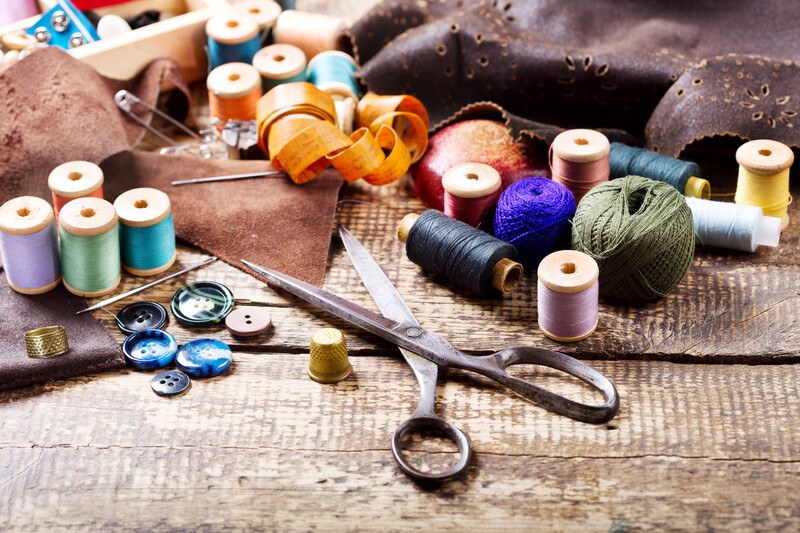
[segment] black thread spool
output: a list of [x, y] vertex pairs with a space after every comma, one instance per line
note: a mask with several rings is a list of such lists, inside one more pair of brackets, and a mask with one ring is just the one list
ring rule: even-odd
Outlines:
[[486, 296], [508, 295], [516, 289], [522, 277], [523, 268], [516, 260], [518, 254], [513, 246], [497, 239], [486, 233], [434, 210], [428, 210], [421, 215], [409, 214], [400, 223], [397, 233], [398, 239], [406, 243], [406, 252], [409, 259], [427, 271], [477, 295]]

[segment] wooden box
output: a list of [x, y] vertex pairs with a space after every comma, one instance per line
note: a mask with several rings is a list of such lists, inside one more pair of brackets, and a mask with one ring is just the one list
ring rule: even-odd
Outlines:
[[[179, 63], [188, 83], [206, 78], [207, 69], [205, 25], [210, 16], [217, 11], [229, 8], [228, 0], [136, 0], [94, 11], [100, 15], [112, 13], [125, 17], [133, 16], [149, 9], [172, 13], [176, 16], [127, 33], [81, 46], [70, 51], [73, 56], [89, 64], [102, 74], [111, 78], [126, 79], [133, 76], [154, 59], [162, 57], [171, 57]], [[0, 38], [7, 33], [28, 29], [38, 20], [37, 16], [0, 27]]]

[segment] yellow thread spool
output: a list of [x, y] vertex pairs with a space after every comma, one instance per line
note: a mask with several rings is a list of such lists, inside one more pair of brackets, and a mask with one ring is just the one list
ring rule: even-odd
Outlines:
[[787, 212], [792, 199], [789, 190], [789, 171], [794, 159], [793, 151], [787, 146], [777, 141], [763, 139], [748, 142], [738, 148], [736, 155], [736, 159], [739, 165], [739, 173], [735, 198], [737, 204], [757, 206], [762, 208], [765, 216], [781, 218], [781, 229], [788, 227], [789, 219]]

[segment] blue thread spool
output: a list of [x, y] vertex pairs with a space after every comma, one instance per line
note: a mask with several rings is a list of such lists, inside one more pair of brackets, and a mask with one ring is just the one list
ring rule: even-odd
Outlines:
[[233, 12], [228, 12], [212, 16], [206, 25], [206, 32], [208, 36], [208, 54], [210, 66], [212, 70], [223, 64], [235, 62], [251, 63], [260, 46], [259, 35], [259, 26], [256, 18], [251, 15]]
[[614, 141], [610, 146], [609, 163], [611, 180], [631, 175], [645, 177], [666, 183], [672, 186], [682, 194], [706, 199], [710, 198], [710, 185], [708, 181], [700, 177], [701, 173], [699, 166], [695, 163], [669, 157], [641, 148], [631, 147]]
[[258, 70], [262, 80], [262, 89], [265, 94], [274, 87], [283, 83], [300, 82], [306, 81], [306, 57], [301, 49], [291, 44], [273, 44], [258, 51], [253, 59], [253, 66]]
[[120, 222], [120, 247], [122, 266], [129, 273], [139, 276], [150, 276], [163, 272], [172, 266], [176, 257], [174, 226], [169, 197], [164, 193], [156, 189], [148, 188], [140, 188], [128, 191], [119, 196], [114, 203]]
[[358, 68], [354, 58], [343, 52], [331, 50], [319, 53], [310, 61], [306, 72], [308, 81], [321, 90], [333, 96], [349, 97], [357, 100], [359, 96], [359, 90], [355, 78], [355, 73]]

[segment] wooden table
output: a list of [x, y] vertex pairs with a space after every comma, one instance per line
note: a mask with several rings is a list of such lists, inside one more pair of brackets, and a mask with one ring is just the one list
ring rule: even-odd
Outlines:
[[[456, 345], [476, 355], [519, 343], [558, 348], [586, 360], [615, 382], [622, 401], [618, 416], [605, 426], [579, 423], [542, 410], [480, 378], [451, 370], [439, 384], [436, 410], [471, 436], [476, 454], [467, 474], [437, 487], [417, 485], [398, 470], [388, 449], [393, 430], [414, 411], [418, 393], [416, 381], [395, 348], [272, 289], [221, 262], [134, 297], [167, 303], [176, 289], [193, 280], [215, 280], [230, 286], [237, 298], [270, 308], [275, 328], [250, 342], [231, 337], [223, 327], [189, 331], [172, 320], [167, 327], [182, 342], [202, 336], [218, 337], [235, 348], [235, 364], [225, 377], [196, 381], [186, 395], [169, 400], [155, 396], [148, 385], [153, 373], [122, 370], [0, 394], [0, 529], [27, 530], [371, 530], [531, 530], [736, 529], [797, 530], [800, 524], [800, 367], [789, 364], [799, 361], [800, 282], [797, 251], [800, 231], [790, 230], [779, 250], [758, 255], [698, 253], [686, 279], [667, 300], [642, 306], [602, 306], [599, 331], [582, 343], [563, 347], [544, 338], [536, 327], [534, 280], [528, 275], [521, 290], [506, 300], [475, 300], [430, 280], [406, 258], [393, 230], [401, 215], [423, 208], [400, 186], [377, 189], [358, 184], [347, 188], [338, 216], [376, 257], [424, 326], [447, 336]], [[322, 386], [306, 377], [309, 338], [318, 328], [341, 327], [347, 336], [354, 373], [346, 382]], [[375, 308], [335, 237], [324, 287], [366, 306]], [[420, 461], [437, 464], [452, 458], [443, 442], [411, 445]], [[584, 388], [539, 371], [540, 383], [588, 402], [591, 397]], [[205, 256], [188, 246], [180, 247], [179, 266], [190, 265]], [[96, 313], [122, 342], [110, 315]], [[126, 276], [124, 290], [141, 282]], [[114, 313], [129, 301], [109, 307]]]

